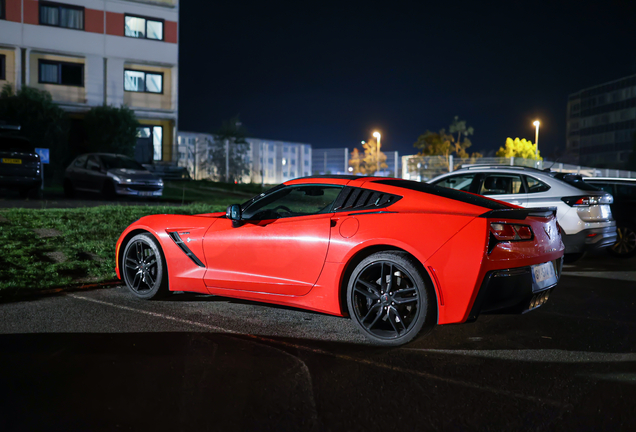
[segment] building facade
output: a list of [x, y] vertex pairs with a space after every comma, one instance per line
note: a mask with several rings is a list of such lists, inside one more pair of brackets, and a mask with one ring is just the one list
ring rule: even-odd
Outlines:
[[[249, 173], [243, 177], [242, 182], [247, 183], [278, 184], [296, 178], [310, 175], [312, 163], [312, 150], [309, 144], [251, 138], [246, 138], [250, 148], [245, 156], [245, 160], [250, 169]], [[189, 132], [178, 132], [178, 166], [187, 168], [192, 178], [199, 180], [217, 178], [211, 159], [212, 155], [211, 147], [214, 139], [212, 135], [208, 134]]]
[[636, 128], [636, 74], [613, 81], [585, 89], [569, 95], [567, 107], [567, 121], [566, 150], [581, 164], [600, 167], [621, 168], [627, 162], [634, 147]]
[[169, 163], [177, 160], [175, 141], [178, 117], [178, 0], [64, 0], [60, 2], [29, 0], [0, 0], [0, 86], [10, 82], [16, 89], [27, 86], [49, 91], [55, 102], [68, 112], [74, 121], [81, 121], [83, 114], [93, 106], [108, 105], [117, 106], [126, 105], [134, 111], [141, 125], [138, 131], [138, 157], [145, 158], [144, 162]]

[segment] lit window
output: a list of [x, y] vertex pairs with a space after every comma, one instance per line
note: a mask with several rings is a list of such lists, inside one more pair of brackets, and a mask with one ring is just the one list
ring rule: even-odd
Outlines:
[[163, 75], [162, 73], [157, 73], [134, 70], [124, 70], [124, 76], [125, 80], [124, 85], [124, 90], [134, 92], [162, 93]]
[[164, 24], [162, 20], [126, 15], [125, 18], [125, 36], [136, 38], [141, 38], [157, 40], [164, 40], [163, 30]]
[[84, 65], [80, 63], [70, 63], [55, 61], [43, 60], [39, 60], [39, 83], [58, 84], [63, 85], [84, 87]]
[[42, 25], [54, 26], [73, 29], [84, 30], [84, 8], [76, 6], [54, 3], [40, 1], [39, 14], [39, 23]]

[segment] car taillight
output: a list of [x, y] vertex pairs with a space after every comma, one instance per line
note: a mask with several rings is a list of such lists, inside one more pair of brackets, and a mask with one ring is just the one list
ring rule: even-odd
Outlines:
[[500, 223], [490, 223], [491, 232], [497, 241], [508, 241], [533, 240], [533, 233], [530, 226], [518, 224]]
[[607, 194], [600, 196], [585, 196], [563, 197], [562, 200], [571, 207], [575, 206], [580, 207], [596, 205], [603, 204], [613, 204], [613, 198], [611, 194]]

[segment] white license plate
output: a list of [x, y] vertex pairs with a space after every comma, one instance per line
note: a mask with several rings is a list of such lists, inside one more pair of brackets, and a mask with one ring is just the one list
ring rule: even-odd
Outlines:
[[551, 262], [541, 264], [532, 266], [532, 270], [534, 275], [534, 279], [537, 284], [541, 284], [543, 282], [552, 278], [555, 278], [555, 274], [554, 267]]
[[139, 194], [141, 196], [152, 196], [153, 192], [151, 191], [140, 191]]

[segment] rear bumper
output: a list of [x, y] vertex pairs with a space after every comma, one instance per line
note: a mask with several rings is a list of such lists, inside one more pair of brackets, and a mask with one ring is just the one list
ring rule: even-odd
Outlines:
[[[534, 282], [530, 266], [509, 269], [495, 270], [486, 273], [470, 313], [466, 322], [475, 321], [480, 314], [520, 314], [535, 309], [545, 303], [549, 294], [555, 287], [556, 283], [543, 287], [539, 287]], [[560, 277], [562, 266], [562, 257], [551, 262], [554, 267], [558, 281]]]
[[592, 251], [602, 249], [612, 245], [616, 242], [617, 236], [616, 225], [607, 227], [586, 229], [572, 235], [565, 235], [562, 237], [566, 253], [580, 253], [588, 251]]
[[41, 183], [41, 177], [11, 176], [6, 176], [0, 175], [0, 188], [16, 188], [14, 187], [22, 188], [33, 188], [40, 187]]

